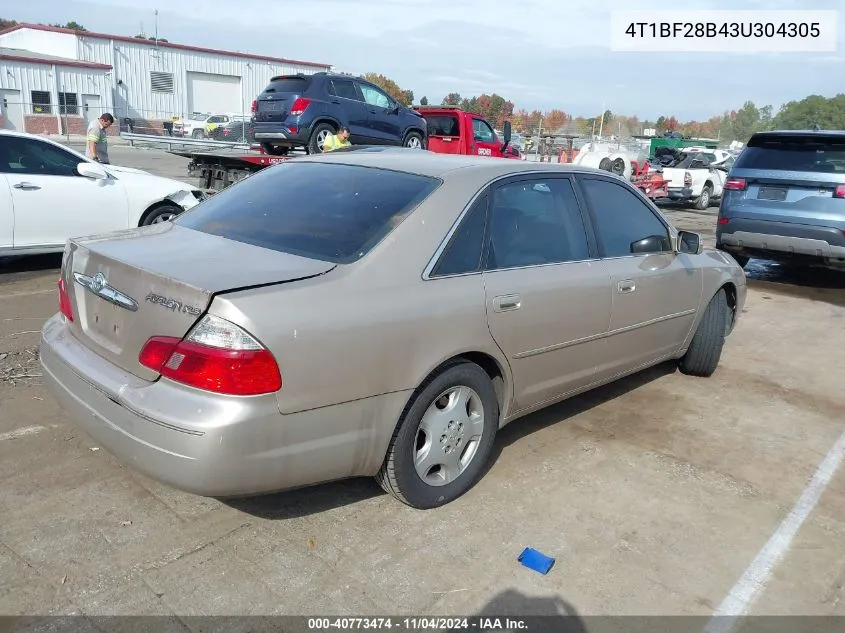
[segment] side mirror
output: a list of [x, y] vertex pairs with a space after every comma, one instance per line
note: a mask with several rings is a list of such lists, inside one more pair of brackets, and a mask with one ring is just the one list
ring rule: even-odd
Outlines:
[[108, 179], [108, 174], [103, 167], [95, 163], [82, 162], [77, 165], [77, 171], [81, 176], [98, 180], [104, 180]]
[[697, 255], [703, 253], [703, 241], [700, 235], [697, 233], [682, 230], [678, 232], [677, 243], [677, 247], [676, 249], [678, 253], [696, 254]]
[[661, 235], [653, 235], [631, 243], [630, 248], [630, 252], [633, 254], [639, 254], [658, 253], [666, 251], [666, 237]]
[[510, 143], [512, 136], [512, 125], [510, 121], [505, 121], [503, 128], [503, 139], [504, 143], [502, 147], [502, 152], [504, 152]]

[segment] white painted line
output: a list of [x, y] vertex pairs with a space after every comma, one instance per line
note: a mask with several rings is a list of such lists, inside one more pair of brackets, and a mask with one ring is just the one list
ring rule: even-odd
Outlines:
[[0, 441], [11, 440], [18, 439], [25, 436], [34, 435], [46, 430], [46, 427], [42, 426], [31, 426], [27, 427], [24, 427], [8, 432], [0, 434]]
[[729, 633], [738, 622], [738, 618], [746, 614], [752, 604], [763, 590], [770, 579], [772, 571], [789, 549], [794, 536], [815, 507], [845, 457], [845, 433], [844, 431], [820, 464], [806, 488], [791, 511], [745, 571], [718, 608], [704, 630], [705, 633]]

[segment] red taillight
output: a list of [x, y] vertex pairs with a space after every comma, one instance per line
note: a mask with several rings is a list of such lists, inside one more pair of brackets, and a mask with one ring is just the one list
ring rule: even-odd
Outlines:
[[690, 186], [692, 183], [692, 177], [690, 173], [689, 172], [685, 172], [683, 181], [685, 186]]
[[64, 279], [60, 278], [58, 281], [58, 292], [60, 312], [71, 322], [74, 321], [70, 299], [65, 284]]
[[839, 185], [835, 188], [834, 192], [833, 197], [838, 198], [845, 198], [845, 185]]
[[304, 113], [310, 104], [311, 100], [307, 98], [297, 98], [294, 102], [291, 108], [290, 114], [294, 116], [298, 116]]
[[729, 218], [721, 217], [719, 218], [718, 219], [718, 224], [724, 225], [728, 224], [730, 220]]
[[226, 136], [230, 134], [231, 130], [227, 128], [228, 129], [224, 129], [223, 132], [224, 136]]
[[298, 128], [294, 126], [289, 126], [288, 128], [291, 133], [293, 134], [297, 134], [298, 132]]
[[728, 178], [725, 182], [723, 188], [726, 190], [731, 190], [742, 191], [747, 188], [747, 181], [743, 178]]
[[256, 113], [257, 111], [257, 100], [253, 100], [251, 104], [251, 111], [252, 113]]
[[172, 337], [153, 337], [147, 341], [139, 357], [140, 363], [167, 378], [180, 383], [200, 389], [226, 395], [249, 396], [275, 392], [281, 388], [282, 381], [278, 366], [272, 354], [252, 337], [237, 326], [217, 317], [205, 316], [184, 340]]

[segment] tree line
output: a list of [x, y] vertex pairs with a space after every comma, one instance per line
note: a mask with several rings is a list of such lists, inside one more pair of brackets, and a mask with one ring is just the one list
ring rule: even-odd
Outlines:
[[[745, 142], [756, 132], [777, 129], [812, 129], [816, 124], [822, 129], [845, 129], [845, 93], [830, 97], [814, 95], [784, 103], [776, 113], [771, 105], [759, 106], [748, 100], [738, 109], [725, 112], [703, 121], [681, 121], [673, 115], [660, 116], [655, 120], [642, 120], [635, 116], [615, 114], [609, 110], [591, 117], [573, 116], [561, 109], [542, 111], [516, 108], [514, 102], [496, 93], [466, 98], [458, 93], [449, 93], [440, 101], [440, 105], [457, 106], [464, 110], [482, 115], [500, 130], [506, 120], [510, 120], [515, 131], [529, 135], [534, 134], [541, 126], [543, 133], [560, 132], [587, 136], [601, 132], [605, 135], [629, 136], [642, 134], [645, 129], [654, 129], [659, 136], [667, 132], [679, 132], [685, 136]], [[380, 74], [368, 73], [363, 77], [381, 87], [399, 102], [409, 106], [414, 105], [414, 91], [403, 89], [394, 81]], [[418, 105], [429, 105], [428, 97], [422, 96]]]

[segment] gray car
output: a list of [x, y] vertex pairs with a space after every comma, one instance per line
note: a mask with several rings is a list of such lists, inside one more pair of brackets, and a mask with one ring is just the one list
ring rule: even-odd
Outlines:
[[845, 131], [776, 131], [755, 134], [737, 159], [726, 180], [717, 222], [717, 247], [728, 252], [743, 266], [752, 258], [809, 264], [820, 264], [845, 270]]
[[536, 410], [663, 361], [675, 360], [684, 373], [707, 377], [716, 370], [724, 342], [742, 310], [746, 295], [745, 274], [728, 255], [703, 248], [699, 235], [674, 229], [648, 199], [620, 177], [589, 168], [399, 150], [350, 152], [298, 158], [260, 172], [228, 188], [170, 223], [70, 241], [64, 255], [59, 286], [60, 311], [42, 328], [41, 359], [51, 389], [80, 426], [127, 465], [180, 489], [214, 497], [246, 496], [357, 476], [375, 476], [385, 489], [410, 506], [429, 509], [457, 499], [481, 478], [499, 428]]

